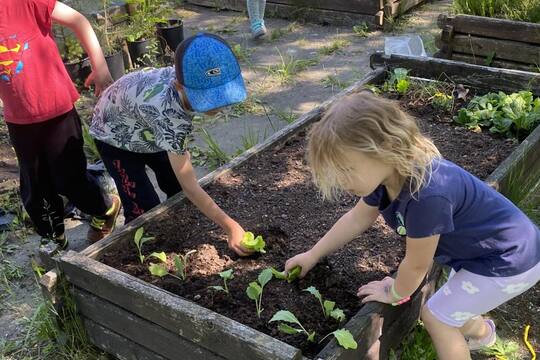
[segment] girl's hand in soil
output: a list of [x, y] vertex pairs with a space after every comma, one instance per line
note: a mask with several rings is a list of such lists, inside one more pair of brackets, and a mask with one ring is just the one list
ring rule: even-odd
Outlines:
[[241, 256], [249, 256], [252, 252], [246, 249], [242, 246], [242, 242], [245, 232], [243, 228], [237, 223], [235, 223], [227, 230], [228, 240], [228, 244], [229, 248]]
[[310, 251], [305, 252], [295, 256], [286, 261], [285, 266], [285, 271], [287, 273], [295, 267], [300, 265], [302, 271], [298, 277], [302, 278], [316, 265], [319, 260], [319, 258]]
[[394, 279], [391, 277], [386, 277], [381, 281], [373, 281], [363, 286], [358, 289], [357, 296], [359, 297], [366, 296], [362, 299], [362, 303], [373, 301], [389, 304], [393, 303], [396, 300], [394, 300], [391, 292], [391, 288], [394, 283]]

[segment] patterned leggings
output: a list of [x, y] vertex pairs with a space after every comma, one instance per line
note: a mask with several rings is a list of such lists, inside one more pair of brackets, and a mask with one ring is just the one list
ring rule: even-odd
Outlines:
[[250, 22], [252, 26], [259, 25], [264, 25], [264, 16], [266, 4], [266, 0], [247, 0], [247, 6]]

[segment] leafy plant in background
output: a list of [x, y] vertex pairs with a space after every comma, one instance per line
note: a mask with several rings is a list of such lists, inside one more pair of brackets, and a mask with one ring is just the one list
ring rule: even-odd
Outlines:
[[407, 69], [401, 68], [396, 68], [391, 72], [390, 77], [383, 85], [383, 91], [388, 92], [393, 92], [395, 91], [402, 95], [406, 94], [410, 87], [410, 81]]
[[251, 232], [245, 232], [244, 236], [242, 240], [242, 246], [248, 250], [257, 252], [262, 253], [266, 253], [265, 248], [266, 244], [261, 235], [255, 237], [253, 233]]
[[345, 321], [345, 315], [342, 309], [335, 307], [336, 303], [333, 301], [327, 300], [323, 300], [322, 296], [318, 290], [313, 285], [303, 290], [312, 294], [319, 302], [323, 311], [323, 313], [326, 318], [330, 317], [340, 322]]
[[223, 280], [224, 286], [210, 286], [210, 288], [211, 288], [218, 291], [222, 291], [228, 294], [229, 294], [229, 290], [228, 288], [227, 281], [232, 280], [234, 277], [233, 273], [233, 269], [230, 269], [219, 273], [219, 275]]
[[84, 50], [81, 45], [77, 38], [72, 35], [65, 35], [64, 38], [64, 46], [65, 52], [64, 61], [71, 62], [69, 63], [78, 61], [82, 59], [84, 55]]
[[265, 285], [273, 278], [273, 274], [271, 269], [264, 269], [259, 275], [257, 281], [250, 283], [246, 289], [246, 293], [249, 298], [255, 302], [257, 314], [259, 318], [263, 310], [262, 305], [262, 298], [263, 292]]
[[540, 22], [540, 3], [536, 0], [454, 0], [454, 6], [457, 13], [461, 13], [471, 15], [491, 17], [501, 18], [531, 22], [535, 23]]
[[360, 24], [353, 26], [353, 32], [354, 32], [356, 36], [361, 37], [363, 38], [368, 36], [369, 30], [369, 25], [365, 22], [360, 23]]
[[445, 111], [450, 111], [453, 107], [453, 97], [450, 95], [446, 94], [442, 92], [437, 92], [433, 95], [432, 100], [432, 106], [437, 109], [439, 109]]
[[[278, 330], [284, 333], [293, 335], [301, 333], [305, 334], [307, 336], [307, 340], [311, 342], [315, 342], [315, 331], [311, 332], [307, 331], [293, 313], [289, 311], [284, 310], [280, 310], [274, 314], [269, 322], [280, 321], [278, 325]], [[299, 326], [299, 328], [293, 327], [287, 324], [293, 324]]]
[[540, 98], [534, 99], [533, 94], [529, 91], [522, 91], [508, 95], [503, 92], [495, 93], [489, 93], [483, 96], [477, 96], [471, 100], [467, 107], [459, 110], [458, 114], [454, 117], [454, 121], [475, 131], [479, 131], [483, 128], [489, 128], [489, 132], [500, 134], [507, 136], [514, 136], [521, 140], [531, 132], [540, 122]]
[[143, 244], [149, 241], [154, 239], [154, 237], [144, 237], [144, 228], [140, 227], [136, 232], [134, 236], [134, 242], [137, 248], [138, 252], [138, 256], [141, 263], [142, 265], [143, 261], [144, 263], [145, 257], [142, 253], [142, 248]]

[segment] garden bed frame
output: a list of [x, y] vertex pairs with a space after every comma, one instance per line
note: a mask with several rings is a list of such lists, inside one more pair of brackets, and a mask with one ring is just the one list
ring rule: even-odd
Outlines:
[[487, 65], [495, 67], [531, 71], [540, 70], [540, 24], [478, 16], [460, 15], [453, 17], [442, 14], [438, 17], [438, 27], [443, 30], [437, 40], [437, 46], [441, 49], [435, 56], [440, 58], [449, 59], [480, 65]]
[[[333, 25], [352, 26], [360, 24], [364, 22], [373, 27], [381, 27], [385, 25], [414, 7], [426, 1], [426, 0], [314, 0], [268, 0], [266, 6], [266, 13], [271, 16], [293, 20], [300, 20], [327, 25]], [[246, 11], [246, 0], [187, 0], [187, 2], [197, 5], [219, 9], [224, 9], [238, 11]]]
[[[130, 246], [136, 229], [148, 222], [156, 222], [187, 201], [182, 194], [178, 194], [108, 237], [96, 243], [79, 253], [71, 251], [56, 260], [59, 269], [46, 273], [41, 282], [45, 296], [57, 303], [54, 286], [60, 270], [70, 285], [90, 339], [95, 345], [121, 359], [173, 359], [198, 360], [286, 360], [307, 359], [294, 347], [155, 286], [99, 262], [100, 255], [120, 247]], [[506, 86], [505, 91], [514, 84], [514, 91], [521, 90], [523, 72], [469, 65], [446, 60], [375, 54], [370, 61], [375, 69], [363, 79], [304, 115], [293, 123], [200, 180], [202, 187], [207, 186], [219, 177], [242, 165], [252, 157], [263, 151], [273, 151], [287, 140], [321, 118], [324, 111], [334, 102], [346, 95], [360, 90], [367, 84], [377, 84], [383, 82], [389, 70], [398, 67], [407, 67], [413, 75], [429, 79], [441, 79], [441, 74], [466, 85], [491, 90], [495, 80]], [[396, 348], [415, 323], [424, 300], [434, 289], [441, 270], [436, 266], [430, 273], [422, 289], [414, 295], [412, 301], [402, 306], [394, 307], [377, 303], [366, 304], [345, 325], [359, 344], [357, 350], [343, 350], [334, 339], [312, 360], [386, 359], [390, 348]], [[516, 194], [520, 201], [526, 195], [524, 190], [540, 178], [540, 126], [494, 171], [487, 181], [505, 194]], [[540, 74], [530, 74], [532, 83], [536, 84], [535, 93], [540, 93]]]

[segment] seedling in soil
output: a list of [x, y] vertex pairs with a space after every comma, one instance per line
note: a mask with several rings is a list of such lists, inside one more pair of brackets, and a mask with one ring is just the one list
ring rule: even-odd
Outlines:
[[263, 292], [265, 285], [273, 278], [273, 274], [271, 269], [265, 269], [260, 273], [256, 282], [251, 282], [246, 290], [246, 293], [249, 298], [255, 302], [257, 314], [260, 319], [261, 312], [265, 309], [262, 309], [262, 298]]
[[242, 242], [242, 246], [246, 249], [252, 251], [263, 253], [266, 253], [265, 248], [266, 244], [261, 235], [255, 237], [253, 233], [251, 232], [246, 232], [244, 235]]
[[332, 335], [335, 337], [339, 345], [346, 349], [355, 349], [357, 348], [357, 344], [349, 330], [345, 329], [339, 329], [335, 331], [331, 333], [330, 333], [320, 340], [319, 344], [320, 343], [329, 336]]
[[439, 109], [445, 111], [450, 111], [453, 107], [453, 97], [450, 95], [440, 92], [438, 92], [433, 95], [432, 100], [432, 106], [437, 109]]
[[232, 280], [234, 277], [233, 273], [233, 269], [230, 269], [219, 273], [219, 276], [223, 279], [224, 285], [225, 286], [210, 286], [210, 288], [211, 288], [218, 291], [222, 291], [228, 294], [229, 294], [229, 290], [227, 285], [227, 281]]
[[320, 294], [319, 290], [314, 287], [315, 286], [311, 286], [303, 290], [310, 293], [317, 298], [321, 305], [323, 313], [326, 318], [331, 317], [339, 322], [345, 320], [345, 315], [342, 309], [336, 308], [335, 305], [336, 305], [334, 301], [326, 300], [323, 301], [322, 295]]
[[[316, 333], [314, 332], [309, 332], [304, 328], [300, 322], [293, 313], [285, 310], [281, 310], [276, 312], [269, 322], [281, 321], [278, 325], [278, 330], [284, 333], [292, 335], [302, 333], [306, 335], [309, 342], [314, 342]], [[293, 327], [287, 324], [288, 323], [298, 325], [300, 328]]]
[[300, 266], [296, 266], [289, 272], [288, 273], [284, 271], [282, 272], [279, 271], [274, 268], [270, 268], [274, 277], [277, 279], [282, 280], [286, 280], [290, 283], [297, 279], [299, 275], [300, 275], [302, 270]]
[[145, 257], [142, 253], [142, 248], [143, 244], [149, 241], [154, 239], [154, 237], [144, 237], [144, 228], [140, 227], [136, 232], [134, 236], [134, 242], [137, 248], [138, 252], [139, 259], [141, 263], [141, 265], [144, 261]]
[[151, 263], [148, 268], [151, 274], [155, 276], [162, 277], [168, 275], [176, 278], [180, 280], [186, 280], [186, 270], [188, 262], [188, 256], [196, 252], [196, 250], [192, 250], [183, 255], [174, 255], [173, 259], [175, 266], [175, 274], [169, 272], [166, 263], [166, 254], [162, 252], [160, 253], [152, 253], [150, 256], [154, 257], [160, 260], [162, 262], [159, 264]]
[[410, 86], [410, 83], [408, 74], [408, 70], [403, 68], [395, 68], [392, 72], [388, 81], [384, 82], [383, 89], [385, 92], [392, 91], [397, 91], [401, 95], [406, 94]]
[[174, 255], [173, 260], [175, 265], [176, 271], [177, 276], [181, 277], [183, 281], [184, 280], [186, 279], [186, 271], [188, 263], [188, 257], [192, 254], [196, 252], [196, 250], [190, 250], [192, 251], [188, 251], [185, 255]]

